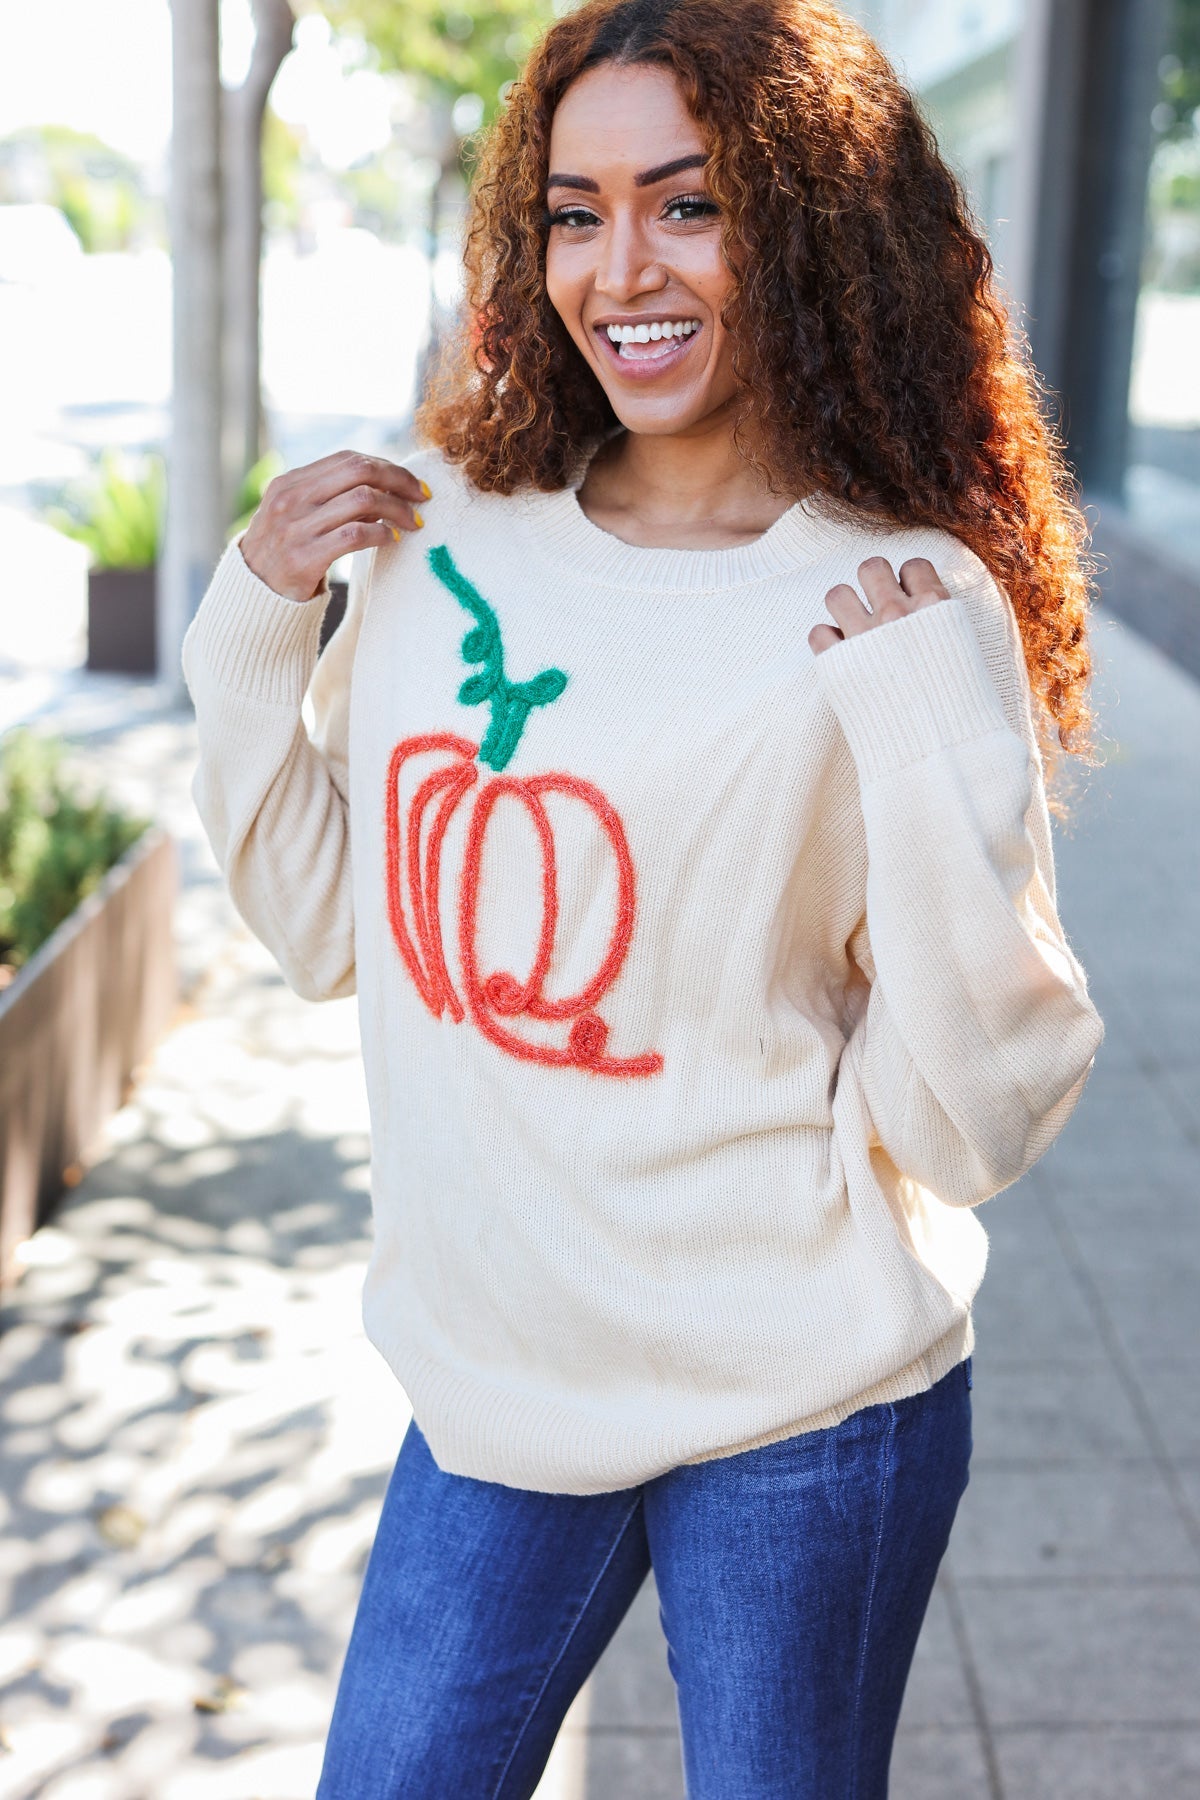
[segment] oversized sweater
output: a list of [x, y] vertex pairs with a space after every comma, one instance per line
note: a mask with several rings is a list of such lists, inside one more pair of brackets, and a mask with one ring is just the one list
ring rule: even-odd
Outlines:
[[[194, 798], [238, 909], [303, 997], [357, 995], [371, 1122], [374, 1239], [362, 1297], [365, 1330], [396, 1373], [442, 1469], [516, 1486], [580, 1495], [634, 1485], [665, 1470], [836, 1423], [860, 1407], [922, 1392], [969, 1353], [988, 1237], [973, 1209], [1027, 1171], [1069, 1118], [1103, 1032], [1057, 915], [1050, 833], [1021, 645], [1011, 605], [977, 557], [946, 532], [839, 523], [799, 502], [753, 543], [714, 551], [633, 547], [590, 522], [573, 491], [483, 496], [432, 452], [405, 460], [432, 488], [423, 530], [354, 557], [346, 617], [317, 661], [327, 586], [307, 604], [275, 594], [229, 545], [185, 639], [183, 663], [200, 730]], [[871, 554], [930, 557], [952, 596], [813, 655], [806, 639], [830, 590]]]

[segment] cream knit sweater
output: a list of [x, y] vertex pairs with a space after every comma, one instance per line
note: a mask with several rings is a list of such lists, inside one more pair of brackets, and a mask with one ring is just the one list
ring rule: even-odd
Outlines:
[[[521, 1487], [580, 1494], [634, 1485], [662, 1470], [837, 1422], [859, 1407], [920, 1392], [968, 1354], [988, 1238], [972, 1208], [1019, 1177], [1048, 1147], [1076, 1104], [1103, 1030], [1056, 914], [1050, 835], [1021, 648], [1011, 607], [977, 558], [949, 534], [845, 527], [798, 503], [751, 545], [715, 551], [633, 548], [589, 522], [574, 493], [482, 496], [431, 452], [406, 461], [433, 488], [424, 530], [354, 559], [348, 616], [317, 663], [325, 591], [304, 605], [279, 596], [248, 570], [236, 542], [225, 551], [183, 647], [201, 742], [193, 795], [237, 906], [304, 997], [358, 994], [371, 1115], [375, 1238], [362, 1301], [367, 1332], [396, 1373], [442, 1468]], [[828, 590], [870, 555], [930, 557], [953, 597], [813, 655], [806, 640]]]

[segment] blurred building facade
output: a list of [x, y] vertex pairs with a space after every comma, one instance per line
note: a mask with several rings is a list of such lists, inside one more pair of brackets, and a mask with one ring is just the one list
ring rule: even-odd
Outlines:
[[1200, 0], [849, 0], [848, 8], [870, 29], [913, 90], [965, 185], [1042, 375], [1058, 400], [1071, 459], [1098, 520], [1095, 544], [1109, 564], [1101, 582], [1109, 603], [1200, 674]]

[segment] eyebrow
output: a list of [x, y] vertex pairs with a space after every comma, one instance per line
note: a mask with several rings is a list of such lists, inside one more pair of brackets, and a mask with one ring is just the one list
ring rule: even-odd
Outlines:
[[[694, 153], [651, 168], [634, 175], [634, 184], [638, 187], [652, 186], [674, 175], [689, 169], [704, 167], [709, 159], [706, 153]], [[547, 179], [547, 187], [562, 187], [590, 193], [600, 193], [600, 184], [590, 177], [552, 172]]]

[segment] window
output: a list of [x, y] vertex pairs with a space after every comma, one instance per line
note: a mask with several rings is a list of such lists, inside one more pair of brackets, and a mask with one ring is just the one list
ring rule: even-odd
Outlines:
[[1134, 521], [1165, 547], [1176, 551], [1195, 567], [1200, 561], [1200, 0], [1173, 0], [1170, 47], [1159, 66], [1159, 96], [1153, 115], [1155, 142], [1148, 183], [1145, 240], [1130, 386], [1130, 434], [1125, 498]]

